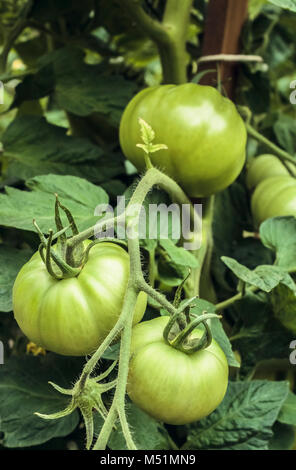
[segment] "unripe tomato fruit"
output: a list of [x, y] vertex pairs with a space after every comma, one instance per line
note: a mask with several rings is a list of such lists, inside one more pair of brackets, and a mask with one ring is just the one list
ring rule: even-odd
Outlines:
[[[248, 189], [252, 190], [262, 181], [270, 177], [281, 176], [289, 176], [288, 170], [276, 156], [269, 154], [264, 154], [252, 159], [252, 160], [247, 167], [247, 173], [246, 182]], [[296, 175], [296, 167], [291, 163], [287, 161], [287, 165], [294, 175]]]
[[263, 180], [256, 188], [251, 199], [251, 208], [254, 220], [256, 226], [258, 226], [265, 220], [272, 217], [283, 216], [296, 216], [296, 179], [289, 176], [277, 176]]
[[[30, 340], [46, 349], [63, 355], [78, 356], [89, 354], [95, 351], [115, 324], [120, 314], [129, 276], [129, 255], [123, 248], [113, 243], [101, 242], [90, 249], [88, 260], [77, 277], [60, 280], [54, 279], [48, 272], [38, 252], [24, 265], [18, 274], [13, 287], [13, 306], [15, 319], [23, 332]], [[147, 297], [142, 291], [139, 295], [134, 315], [134, 324], [141, 320], [146, 309]]]
[[181, 185], [186, 193], [192, 197], [205, 197], [224, 189], [234, 181], [241, 171], [245, 161], [245, 151], [247, 134], [244, 123], [234, 105], [229, 99], [225, 98], [213, 87], [189, 83], [181, 85], [163, 85], [147, 88], [138, 93], [130, 102], [123, 113], [120, 126], [120, 143], [124, 154], [141, 172], [145, 167], [143, 150], [135, 146], [142, 141], [138, 119], [142, 118], [152, 127], [156, 135], [155, 142], [167, 145], [168, 149], [159, 151], [151, 154], [152, 164], [164, 171]]
[[[196, 421], [210, 414], [221, 402], [226, 392], [228, 381], [228, 367], [227, 360], [220, 346], [213, 340], [208, 348], [189, 355], [178, 350], [167, 344], [163, 338], [163, 331], [168, 322], [168, 317], [163, 316], [138, 324], [133, 328], [131, 348], [131, 356], [127, 386], [127, 392], [132, 401], [143, 410], [156, 419], [169, 424], [180, 425]], [[203, 331], [196, 328], [193, 333], [193, 337], [202, 337]]]

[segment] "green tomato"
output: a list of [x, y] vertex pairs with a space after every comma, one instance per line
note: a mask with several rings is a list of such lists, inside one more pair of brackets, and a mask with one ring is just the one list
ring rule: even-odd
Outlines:
[[[133, 328], [131, 348], [132, 355], [130, 361], [127, 388], [127, 392], [132, 401], [143, 410], [156, 419], [169, 424], [181, 425], [199, 420], [208, 415], [217, 408], [225, 395], [228, 383], [228, 364], [223, 351], [214, 340], [208, 348], [189, 355], [174, 348], [166, 343], [163, 337], [163, 331], [168, 322], [168, 317], [163, 316], [138, 324]], [[191, 336], [198, 338], [202, 336], [203, 330], [195, 329]]]
[[296, 216], [296, 179], [289, 176], [278, 176], [264, 179], [256, 188], [251, 199], [251, 208], [255, 225], [258, 227], [265, 220], [272, 217], [283, 216]]
[[[252, 161], [248, 164], [247, 169], [247, 174], [246, 183], [248, 188], [252, 190], [262, 181], [270, 177], [279, 176], [289, 176], [289, 173], [287, 169], [282, 163], [279, 158], [273, 155], [269, 154], [264, 154], [252, 159]], [[291, 163], [287, 161], [287, 165], [294, 175], [296, 175], [296, 167]]]
[[247, 134], [244, 123], [237, 111], [235, 106], [229, 99], [225, 98], [214, 88], [190, 83], [180, 85], [163, 85], [147, 88], [138, 93], [127, 106], [122, 117], [120, 127], [120, 142], [124, 155], [136, 166], [139, 171], [143, 171], [145, 167], [144, 155], [143, 150], [135, 146], [142, 141], [138, 119], [142, 118], [152, 127], [156, 135], [155, 142], [167, 145], [168, 149], [161, 150], [150, 155], [153, 165], [163, 170], [181, 185], [186, 193], [192, 197], [205, 197], [222, 190], [228, 186], [234, 181], [241, 171], [245, 161], [245, 151]]
[[[60, 280], [54, 279], [48, 272], [38, 252], [24, 265], [18, 274], [13, 287], [13, 306], [15, 319], [23, 332], [30, 340], [46, 349], [63, 355], [78, 356], [89, 354], [95, 351], [116, 323], [120, 314], [129, 276], [129, 255], [123, 248], [113, 243], [101, 242], [96, 245], [90, 250], [88, 260], [77, 277]], [[147, 296], [142, 291], [138, 297], [136, 308], [134, 312], [134, 323], [140, 322], [144, 314], [147, 302]]]

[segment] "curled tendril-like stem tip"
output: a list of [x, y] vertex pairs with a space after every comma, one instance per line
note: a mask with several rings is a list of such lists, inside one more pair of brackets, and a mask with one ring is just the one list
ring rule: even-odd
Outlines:
[[[208, 324], [207, 325], [207, 320], [215, 318], [221, 318], [221, 316], [216, 314], [209, 314], [205, 312], [201, 315], [196, 316], [193, 320], [171, 340], [169, 336], [170, 331], [174, 323], [173, 318], [168, 324], [164, 332], [164, 337], [167, 343], [171, 346], [187, 354], [191, 354], [205, 348], [209, 347], [211, 343], [212, 339], [212, 335], [211, 330]], [[201, 323], [204, 325], [205, 329], [204, 333], [201, 338], [197, 339], [189, 340], [189, 338], [194, 329]]]

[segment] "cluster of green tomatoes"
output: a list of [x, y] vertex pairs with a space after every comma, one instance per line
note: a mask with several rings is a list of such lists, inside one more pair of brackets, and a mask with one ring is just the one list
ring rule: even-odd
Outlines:
[[[168, 147], [150, 155], [152, 164], [174, 179], [190, 197], [204, 198], [223, 190], [235, 180], [244, 166], [247, 134], [244, 123], [232, 102], [223, 96], [214, 88], [191, 83], [182, 85], [163, 85], [146, 89], [137, 94], [128, 105], [123, 114], [120, 127], [120, 142], [124, 155], [141, 171], [145, 170], [145, 162], [142, 150], [137, 145], [141, 140], [139, 118], [144, 119], [155, 131], [157, 143], [164, 144]], [[100, 242], [90, 249], [87, 261], [76, 276], [58, 280], [51, 275], [38, 251], [17, 275], [13, 290], [14, 316], [21, 329], [30, 340], [45, 349], [62, 355], [81, 356], [92, 354], [100, 345], [117, 322], [121, 312], [130, 272], [129, 254], [123, 247], [111, 242]], [[133, 316], [133, 326], [127, 391], [130, 398], [142, 409], [160, 421], [173, 424], [183, 424], [198, 420], [212, 412], [221, 402], [226, 392], [228, 381], [228, 365], [224, 352], [214, 340], [204, 349], [189, 354], [173, 347], [164, 340], [163, 331], [168, 322], [168, 316], [161, 316], [141, 323], [147, 304], [147, 294], [140, 292]], [[198, 338], [203, 334], [202, 330], [196, 329], [191, 334]]]
[[250, 191], [252, 191], [251, 206], [254, 222], [257, 227], [265, 220], [272, 217], [296, 215], [296, 166], [289, 162], [282, 163], [277, 156], [269, 154], [265, 154], [257, 157], [252, 160], [248, 167], [247, 174], [247, 185]]

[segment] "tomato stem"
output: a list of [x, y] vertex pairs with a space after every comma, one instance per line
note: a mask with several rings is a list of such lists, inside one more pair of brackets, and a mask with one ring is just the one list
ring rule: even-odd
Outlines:
[[274, 152], [276, 156], [278, 156], [281, 161], [288, 161], [296, 165], [296, 159], [291, 155], [287, 152], [283, 150], [275, 144], [261, 134], [252, 127], [249, 123], [245, 123], [248, 134], [255, 139], [269, 148]]
[[163, 79], [164, 83], [173, 84], [181, 84], [187, 82], [187, 75], [186, 71], [187, 61], [186, 42], [192, 4], [194, 0], [167, 0], [164, 14], [162, 22], [152, 19], [143, 9], [139, 0], [125, 0], [125, 5], [127, 12], [135, 22], [156, 44], [158, 48], [161, 60], [163, 72]]
[[213, 286], [210, 272], [211, 268], [212, 253], [213, 247], [212, 226], [214, 211], [214, 206], [215, 196], [210, 196], [212, 197], [202, 199], [203, 214], [202, 217], [202, 244], [199, 250], [194, 253], [198, 262], [198, 268], [192, 271], [191, 284], [187, 285], [186, 292], [189, 297], [196, 294], [200, 295], [203, 298], [214, 303], [216, 302], [216, 295]]

